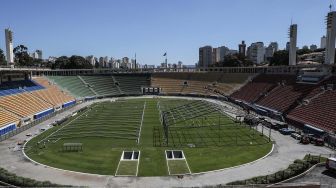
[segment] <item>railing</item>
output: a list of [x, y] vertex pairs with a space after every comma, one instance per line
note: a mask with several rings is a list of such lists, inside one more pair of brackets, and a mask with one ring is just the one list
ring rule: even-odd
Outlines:
[[1, 68], [0, 66], [0, 71], [28, 71], [35, 75], [79, 75], [102, 74], [124, 74], [141, 73], [145, 73], [180, 72], [211, 72], [234, 73], [249, 73], [253, 74], [257, 73], [278, 74], [295, 74], [299, 73], [301, 69], [306, 68], [321, 68], [321, 67], [329, 69], [331, 72], [336, 73], [336, 65], [323, 65], [307, 65], [285, 66], [264, 66], [236, 67], [208, 67], [184, 68], [148, 68], [130, 69], [110, 68], [88, 69], [54, 69], [35, 67], [19, 67], [13, 68], [7, 67]]

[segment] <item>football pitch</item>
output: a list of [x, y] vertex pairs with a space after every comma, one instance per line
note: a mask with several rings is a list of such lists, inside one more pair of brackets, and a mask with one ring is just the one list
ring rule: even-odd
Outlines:
[[[122, 176], [161, 176], [202, 172], [230, 167], [253, 161], [263, 156], [269, 152], [272, 146], [267, 137], [261, 135], [252, 128], [244, 124], [238, 123], [226, 116], [219, 107], [203, 100], [170, 99], [160, 98], [139, 98], [95, 103], [61, 124], [50, 129], [35, 137], [26, 144], [25, 153], [34, 161], [50, 166], [63, 169], [87, 173]], [[171, 151], [168, 157], [167, 150]]]

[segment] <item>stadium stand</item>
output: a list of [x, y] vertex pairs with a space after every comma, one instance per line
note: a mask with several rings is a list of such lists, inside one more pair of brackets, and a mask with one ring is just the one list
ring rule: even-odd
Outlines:
[[21, 80], [19, 81], [14, 81], [2, 82], [0, 85], [0, 96], [12, 95], [15, 94], [25, 92], [25, 90], [28, 91], [33, 91], [41, 89], [43, 89], [43, 87], [35, 83], [34, 81], [30, 80]]
[[306, 105], [300, 105], [288, 114], [287, 118], [292, 124], [300, 126], [300, 127], [305, 124], [308, 124], [321, 129], [329, 131], [334, 132], [336, 127], [336, 100], [335, 102], [336, 95], [336, 91], [327, 91], [320, 96], [312, 100]]
[[52, 105], [51, 105], [47, 103], [41, 99], [31, 94], [32, 93], [24, 92], [26, 93], [21, 93], [14, 95], [5, 96], [0, 98], [0, 107], [1, 107], [13, 113], [22, 117], [26, 117], [34, 115], [38, 115], [38, 113], [43, 112], [50, 109], [53, 109]]
[[241, 88], [232, 94], [231, 97], [235, 99], [244, 101], [248, 103], [252, 103], [256, 101], [261, 97], [267, 93], [274, 88], [284, 80], [286, 80], [289, 75], [272, 75], [260, 74]]
[[[6, 134], [8, 132], [14, 129], [15, 129], [16, 126], [15, 125], [18, 125], [20, 118], [12, 113], [9, 112], [5, 110], [0, 108], [0, 135]], [[13, 125], [14, 123], [14, 126]]]
[[[49, 113], [57, 107], [71, 105], [75, 98], [72, 96], [79, 97], [102, 96], [137, 95], [141, 94], [141, 87], [158, 87], [162, 89], [163, 94], [185, 94], [208, 95], [219, 95], [230, 96], [233, 100], [243, 101], [256, 107], [278, 113], [290, 123], [301, 127], [305, 124], [311, 125], [327, 131], [336, 131], [335, 116], [336, 106], [335, 99], [336, 95], [335, 88], [336, 76], [326, 76], [317, 82], [311, 83], [298, 82], [299, 75], [293, 74], [262, 74], [256, 75], [249, 73], [194, 72], [156, 72], [151, 74], [137, 74], [127, 73], [103, 75], [67, 76], [59, 76], [37, 77], [32, 80], [27, 80], [4, 82], [0, 84], [0, 126], [4, 126], [12, 123], [19, 122], [21, 118], [30, 117], [39, 118]], [[326, 86], [332, 84], [332, 90]]]
[[55, 83], [59, 86], [64, 90], [68, 91], [73, 95], [77, 97], [81, 97], [92, 96], [96, 95], [88, 88], [90, 87], [86, 85], [76, 76], [48, 76], [48, 79]]
[[228, 95], [232, 93], [236, 89], [241, 87], [251, 74], [239, 73], [231, 74], [227, 74], [219, 73], [213, 72], [215, 73], [157, 73], [153, 74], [152, 79], [152, 86], [158, 87], [162, 88], [163, 93], [172, 94], [176, 93], [191, 94], [213, 94]]
[[127, 75], [113, 75], [113, 76], [117, 82], [120, 89], [123, 94], [141, 94], [141, 87], [146, 87], [150, 86], [150, 77], [147, 75], [131, 75], [133, 76]]
[[42, 99], [55, 107], [57, 106], [61, 106], [66, 103], [70, 101], [74, 101], [75, 100], [74, 98], [58, 88], [59, 87], [55, 85], [48, 81], [46, 78], [42, 77], [36, 77], [38, 78], [34, 78], [34, 81], [41, 85], [45, 87], [46, 88], [41, 90], [35, 91], [33, 91], [32, 94]]
[[112, 76], [81, 76], [81, 77], [85, 82], [89, 84], [89, 87], [95, 91], [97, 95], [119, 95], [120, 93], [117, 87], [116, 87], [113, 79]]
[[183, 80], [174, 79], [166, 78], [155, 77], [151, 79], [151, 83], [153, 87], [158, 87], [162, 88], [162, 92], [164, 93], [168, 93], [172, 94], [177, 93], [175, 94], [181, 93], [183, 88], [184, 82]]
[[[305, 102], [299, 105], [288, 113], [287, 117], [287, 121], [297, 126], [301, 127], [305, 124], [311, 125], [327, 131], [334, 132], [336, 129], [336, 120], [335, 122], [336, 116], [336, 93], [335, 88], [332, 84], [330, 88], [327, 87], [323, 90], [313, 96], [313, 95], [305, 100]], [[325, 82], [327, 84], [332, 82], [336, 83], [336, 76], [333, 76]]]

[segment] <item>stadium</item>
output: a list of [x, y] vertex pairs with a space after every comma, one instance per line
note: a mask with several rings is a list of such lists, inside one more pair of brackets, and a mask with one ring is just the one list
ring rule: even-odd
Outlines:
[[258, 184], [275, 184], [289, 179], [312, 167], [303, 165], [300, 173], [285, 169], [295, 161], [311, 156], [317, 157], [319, 161], [334, 154], [336, 118], [336, 74], [336, 67], [332, 65], [298, 65], [293, 66], [173, 69], [139, 69], [130, 71], [110, 69], [87, 69], [59, 70], [23, 68], [1, 68], [0, 109], [0, 167], [19, 176], [57, 185], [90, 186], [96, 187], [156, 187], [160, 186], [175, 187], [219, 186], [238, 184], [252, 180]]

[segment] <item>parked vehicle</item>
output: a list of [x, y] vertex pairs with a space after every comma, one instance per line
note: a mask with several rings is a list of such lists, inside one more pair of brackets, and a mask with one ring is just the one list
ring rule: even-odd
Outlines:
[[297, 140], [301, 140], [301, 137], [303, 137], [299, 134], [295, 132], [293, 132], [292, 134], [291, 132], [291, 137], [292, 137]]
[[315, 144], [317, 146], [323, 146], [324, 144], [324, 140], [323, 138], [313, 134], [306, 134], [302, 137], [301, 142], [301, 143], [306, 144], [310, 144], [308, 143]]
[[309, 138], [305, 135], [301, 137], [300, 143], [305, 144], [305, 145], [310, 143], [310, 142]]
[[335, 171], [336, 169], [336, 158], [332, 157], [331, 157], [327, 159], [326, 162], [326, 167], [328, 170], [332, 170]]
[[296, 131], [290, 128], [281, 128], [283, 129], [279, 129], [279, 132], [284, 135], [290, 135], [290, 134], [295, 132]]

